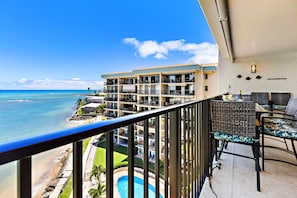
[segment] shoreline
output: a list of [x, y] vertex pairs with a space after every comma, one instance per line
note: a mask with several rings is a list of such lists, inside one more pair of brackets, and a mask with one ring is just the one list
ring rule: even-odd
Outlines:
[[[47, 181], [42, 180], [42, 177], [39, 184], [40, 186], [32, 196], [34, 198], [46, 197], [50, 197], [51, 195], [55, 190], [55, 189], [59, 183], [59, 186], [61, 182], [63, 179], [63, 185], [64, 187], [67, 183], [71, 174], [64, 174], [66, 170], [69, 166], [69, 162], [72, 158], [72, 146], [70, 145], [65, 145], [66, 149], [62, 152], [58, 158], [58, 160], [55, 165], [52, 166], [51, 170], [47, 175]], [[80, 120], [71, 120], [67, 121], [74, 125], [73, 127], [82, 125], [87, 124], [93, 123], [97, 121], [97, 117], [93, 117], [95, 118]], [[35, 185], [33, 188], [34, 189]]]
[[[72, 155], [72, 145], [65, 145], [60, 147], [47, 151], [37, 154], [32, 157], [32, 197], [37, 198], [44, 197], [48, 197], [53, 192], [61, 177], [62, 172]], [[9, 165], [13, 174], [3, 182], [3, 187], [0, 193], [0, 197], [17, 197], [17, 190], [16, 167], [16, 162], [13, 162], [13, 165]], [[93, 123], [97, 121], [97, 117], [93, 117], [95, 118], [80, 120], [68, 120], [69, 128], [87, 124]]]

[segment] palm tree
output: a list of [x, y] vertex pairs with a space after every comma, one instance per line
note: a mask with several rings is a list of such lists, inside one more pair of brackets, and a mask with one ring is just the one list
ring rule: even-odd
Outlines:
[[91, 180], [94, 176], [95, 178], [98, 182], [99, 183], [100, 183], [100, 179], [101, 173], [104, 173], [105, 171], [106, 170], [102, 167], [101, 163], [100, 165], [96, 166], [98, 165], [94, 165], [92, 168], [92, 171], [91, 171], [89, 179]]
[[106, 186], [100, 182], [101, 173], [104, 173], [105, 171], [101, 164], [99, 165], [94, 165], [90, 174], [90, 181], [94, 176], [97, 181], [97, 188], [92, 188], [88, 191], [89, 195], [93, 198], [100, 198], [102, 195], [106, 190]]
[[99, 198], [104, 194], [102, 193], [106, 192], [106, 188], [105, 185], [104, 185], [99, 182], [97, 188], [92, 188], [88, 191], [89, 195], [93, 198]]

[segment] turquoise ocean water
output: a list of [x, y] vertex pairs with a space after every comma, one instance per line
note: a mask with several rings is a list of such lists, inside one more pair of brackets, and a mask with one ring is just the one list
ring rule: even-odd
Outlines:
[[[72, 114], [75, 108], [77, 99], [80, 98], [84, 98], [84, 95], [88, 94], [88, 90], [0, 90], [0, 144], [34, 136], [49, 133], [68, 128], [72, 126], [67, 120]], [[15, 172], [15, 163], [0, 166], [0, 179], [1, 177], [0, 186], [2, 190], [7, 184], [7, 180], [11, 178], [11, 172]]]
[[82, 98], [89, 91], [79, 90], [0, 90], [0, 144], [11, 141], [57, 131], [68, 127], [67, 119], [72, 115], [78, 98]]

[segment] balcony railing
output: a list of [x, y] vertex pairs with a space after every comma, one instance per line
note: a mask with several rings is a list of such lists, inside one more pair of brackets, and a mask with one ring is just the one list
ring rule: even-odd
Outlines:
[[167, 95], [182, 96], [193, 96], [195, 94], [194, 90], [184, 90], [186, 91], [178, 90], [164, 90], [162, 93], [162, 94]]
[[[156, 197], [159, 197], [159, 192], [162, 193], [164, 198], [173, 197], [197, 197], [199, 194], [205, 179], [209, 172], [209, 163], [211, 156], [211, 149], [210, 140], [208, 135], [209, 129], [209, 100], [203, 100], [177, 105], [164, 108], [113, 119], [86, 125], [61, 131], [0, 145], [0, 166], [16, 160], [17, 162], [18, 197], [31, 197], [32, 193], [31, 174], [32, 176], [32, 156], [42, 152], [50, 150], [71, 143], [73, 144], [73, 197], [81, 198], [83, 190], [82, 145], [83, 139], [100, 134], [106, 133], [106, 197], [110, 198], [114, 197], [113, 152], [113, 131], [122, 127], [128, 127], [128, 196], [133, 198], [134, 186], [134, 136], [135, 124], [139, 122], [144, 122], [143, 134], [144, 160], [143, 170], [144, 180], [144, 197], [148, 198], [149, 158], [149, 120], [153, 118], [155, 121], [155, 156], [154, 175], [155, 181]], [[161, 155], [165, 156], [164, 161], [164, 186], [160, 187], [160, 161]], [[165, 152], [161, 154], [160, 141], [160, 124], [161, 120], [164, 125], [164, 134], [165, 148], [161, 149]]]

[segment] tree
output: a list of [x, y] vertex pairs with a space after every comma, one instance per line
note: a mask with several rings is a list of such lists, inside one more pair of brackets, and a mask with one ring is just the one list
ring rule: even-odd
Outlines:
[[105, 106], [106, 108], [106, 104], [105, 103], [101, 104], [99, 107], [98, 105], [97, 112], [100, 114], [102, 114], [104, 111]]
[[106, 188], [105, 185], [104, 185], [99, 182], [97, 188], [92, 188], [88, 191], [89, 195], [93, 198], [99, 198], [104, 194], [102, 193], [106, 192]]
[[91, 171], [89, 179], [91, 180], [94, 176], [95, 178], [100, 184], [100, 179], [101, 173], [104, 173], [105, 171], [106, 170], [102, 167], [101, 163], [100, 165], [96, 166], [98, 165], [94, 165], [92, 168], [92, 171]]
[[97, 183], [97, 188], [92, 188], [88, 191], [89, 195], [93, 198], [100, 198], [106, 190], [106, 186], [100, 182], [101, 174], [105, 172], [105, 169], [101, 166], [103, 165], [97, 165], [99, 166], [94, 165], [90, 174], [90, 180], [94, 177], [96, 179]]

